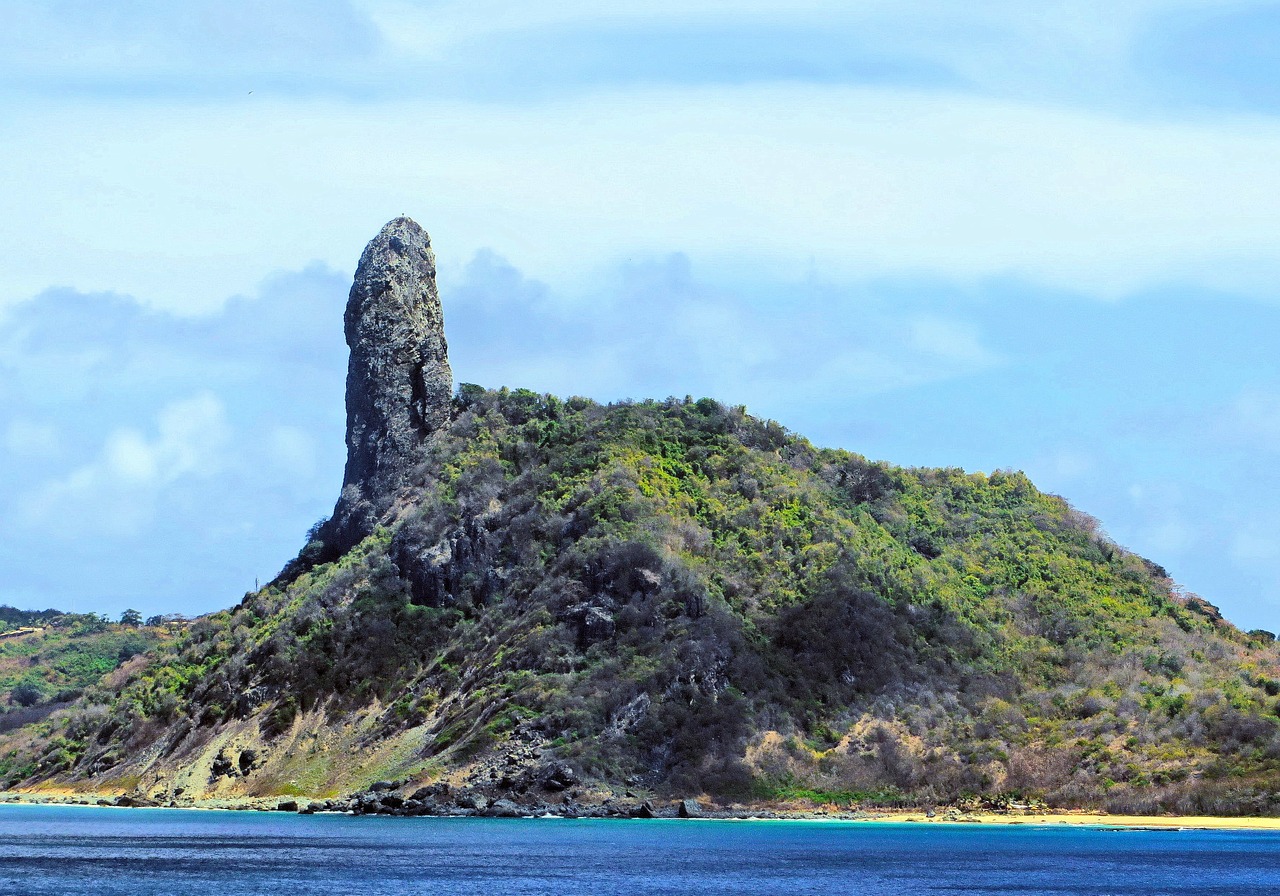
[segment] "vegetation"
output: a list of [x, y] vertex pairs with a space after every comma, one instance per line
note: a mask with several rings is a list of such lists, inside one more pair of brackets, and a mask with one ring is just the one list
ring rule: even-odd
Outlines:
[[103, 617], [92, 614], [70, 614], [55, 610], [23, 611], [4, 606], [0, 612], [0, 733], [43, 719], [55, 710], [79, 698], [86, 689], [97, 684], [127, 661], [150, 650], [169, 635], [165, 629], [132, 627], [111, 624]]
[[110, 686], [91, 688], [72, 706], [42, 722], [35, 741], [0, 770], [12, 780], [123, 774], [140, 746], [180, 757], [224, 726], [255, 720], [264, 741], [285, 736], [304, 713], [336, 727], [360, 712], [375, 711], [378, 737], [421, 730], [421, 762], [460, 768], [515, 738], [534, 739], [589, 781], [639, 783], [659, 791], [893, 805], [1036, 799], [1058, 806], [1243, 813], [1280, 812], [1280, 654], [1268, 632], [1240, 633], [1203, 599], [1178, 591], [1161, 568], [1111, 543], [1094, 521], [1017, 473], [901, 468], [814, 446], [777, 425], [708, 399], [599, 405], [587, 400], [462, 386], [452, 427], [436, 439], [415, 475], [411, 506], [346, 555], [336, 556], [313, 536], [279, 579], [229, 610], [199, 619]]

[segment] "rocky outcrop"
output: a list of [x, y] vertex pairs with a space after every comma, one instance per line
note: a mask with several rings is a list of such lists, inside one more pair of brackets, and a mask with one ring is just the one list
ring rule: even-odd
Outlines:
[[342, 492], [331, 520], [317, 533], [330, 557], [345, 551], [371, 532], [377, 519], [422, 456], [424, 443], [450, 419], [452, 375], [448, 360], [442, 310], [437, 290], [435, 262], [427, 233], [411, 219], [402, 217], [390, 221], [362, 252], [345, 313], [345, 334], [350, 353], [346, 392], [348, 454]]
[[677, 802], [677, 813], [680, 818], [699, 818], [703, 816], [703, 810], [701, 804], [695, 799], [687, 798]]

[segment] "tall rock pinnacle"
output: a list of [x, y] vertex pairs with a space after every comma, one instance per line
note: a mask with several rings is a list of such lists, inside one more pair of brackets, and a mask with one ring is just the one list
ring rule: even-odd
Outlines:
[[406, 482], [409, 471], [421, 460], [424, 442], [449, 421], [452, 380], [437, 288], [435, 262], [427, 233], [414, 221], [403, 216], [390, 221], [365, 248], [358, 265], [345, 313], [345, 334], [350, 353], [346, 390], [348, 452], [342, 494], [323, 536], [327, 549], [344, 551], [369, 533], [391, 495]]

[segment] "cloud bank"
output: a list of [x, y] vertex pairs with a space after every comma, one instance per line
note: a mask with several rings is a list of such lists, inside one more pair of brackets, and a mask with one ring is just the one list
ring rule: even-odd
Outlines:
[[298, 546], [307, 527], [326, 511], [341, 473], [345, 355], [340, 326], [346, 278], [319, 267], [270, 279], [252, 296], [233, 299], [215, 314], [186, 318], [146, 307], [131, 298], [52, 290], [9, 309], [0, 320], [0, 420], [5, 420], [0, 475], [0, 562], [7, 571], [0, 601], [83, 610], [206, 611], [231, 602], [260, 578], [269, 578]]

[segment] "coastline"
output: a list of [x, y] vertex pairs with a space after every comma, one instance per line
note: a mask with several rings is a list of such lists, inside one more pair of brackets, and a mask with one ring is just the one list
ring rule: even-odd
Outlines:
[[1033, 826], [1060, 825], [1141, 829], [1251, 830], [1280, 831], [1280, 817], [1172, 816], [1116, 815], [1106, 813], [1065, 810], [1061, 812], [1032, 812], [1024, 814], [982, 812], [955, 815], [928, 817], [922, 812], [887, 813], [885, 817], [867, 820], [874, 822], [917, 823], [968, 823], [992, 825], [1026, 825]]
[[[878, 810], [856, 811], [769, 806], [734, 806], [720, 809], [708, 809], [696, 818], [680, 818], [673, 814], [658, 814], [654, 819], [698, 821], [812, 822], [857, 825], [913, 824], [928, 825], [979, 825], [1001, 827], [1058, 825], [1143, 830], [1197, 830], [1280, 831], [1280, 817], [1133, 815], [1080, 810], [1000, 812], [946, 810], [931, 814], [921, 810]], [[41, 794], [0, 792], [0, 805], [60, 806], [98, 809], [153, 808], [237, 812], [272, 812], [280, 814], [314, 814], [279, 807], [283, 798], [250, 798], [235, 800], [191, 800], [161, 805], [132, 806], [116, 804], [96, 794]], [[538, 814], [518, 816], [525, 818], [605, 818], [624, 819], [628, 816]], [[473, 817], [512, 817], [508, 816], [486, 816], [482, 813], [464, 813]], [[320, 809], [317, 814], [349, 814]], [[303, 808], [309, 803], [304, 797], [295, 801]], [[457, 812], [448, 815], [416, 817], [457, 817]], [[634, 817], [630, 820], [648, 820], [641, 817]]]

